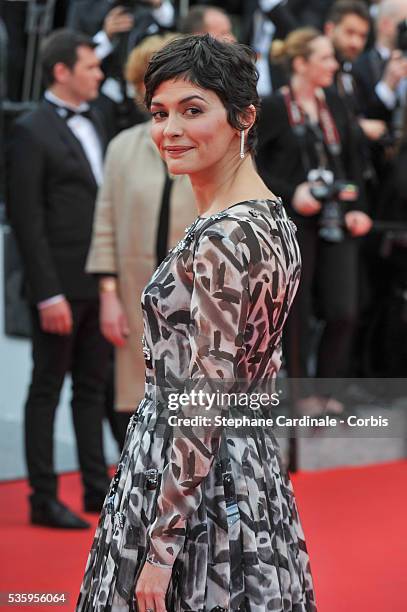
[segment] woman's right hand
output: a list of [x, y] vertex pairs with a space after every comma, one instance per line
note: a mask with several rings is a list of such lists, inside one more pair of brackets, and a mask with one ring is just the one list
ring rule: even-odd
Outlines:
[[292, 204], [295, 211], [302, 215], [306, 216], [310, 216], [315, 215], [319, 213], [321, 209], [321, 204], [312, 195], [310, 189], [310, 184], [307, 182], [303, 182], [297, 186], [293, 197]]
[[125, 345], [127, 336], [129, 335], [130, 331], [127, 319], [121, 302], [116, 292], [114, 291], [100, 293], [100, 324], [102, 333], [105, 338], [114, 345], [118, 347], [121, 347]]

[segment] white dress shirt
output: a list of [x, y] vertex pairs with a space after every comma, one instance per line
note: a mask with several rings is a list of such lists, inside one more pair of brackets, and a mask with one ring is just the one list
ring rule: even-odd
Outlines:
[[257, 89], [259, 96], [264, 97], [272, 93], [272, 83], [269, 62], [269, 57], [271, 45], [276, 29], [272, 21], [263, 13], [267, 13], [280, 4], [285, 3], [285, 0], [259, 0], [259, 8], [255, 13], [253, 17], [254, 21], [254, 27], [252, 45], [257, 55], [256, 65], [259, 75]]
[[[76, 115], [67, 120], [67, 125], [79, 141], [89, 162], [96, 182], [98, 186], [101, 184], [103, 176], [103, 155], [102, 146], [96, 130], [92, 122], [86, 117], [80, 115]], [[89, 109], [89, 105], [84, 103], [77, 107], [63, 101], [50, 91], [48, 89], [45, 93], [45, 98], [57, 107], [61, 107], [61, 111], [56, 111], [64, 118], [64, 107], [76, 112], [85, 111]]]

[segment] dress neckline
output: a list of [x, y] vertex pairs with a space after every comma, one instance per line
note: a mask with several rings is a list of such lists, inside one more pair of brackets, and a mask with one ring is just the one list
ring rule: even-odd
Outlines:
[[198, 215], [198, 219], [206, 220], [212, 218], [213, 216], [221, 214], [236, 206], [244, 204], [250, 204], [256, 202], [269, 202], [273, 204], [282, 204], [281, 198], [276, 197], [276, 199], [268, 198], [256, 198], [240, 201], [230, 205], [222, 210], [216, 212], [208, 216], [204, 216]]

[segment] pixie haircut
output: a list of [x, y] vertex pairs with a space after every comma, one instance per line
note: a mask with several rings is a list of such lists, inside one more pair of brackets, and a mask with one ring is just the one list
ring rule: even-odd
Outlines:
[[[203, 89], [211, 90], [217, 95], [225, 107], [229, 124], [234, 128], [241, 130], [247, 128], [246, 119], [248, 106], [253, 105], [258, 112], [260, 103], [257, 88], [258, 75], [255, 65], [255, 54], [247, 47], [238, 43], [222, 42], [213, 38], [209, 34], [195, 35], [179, 38], [167, 44], [159, 51], [153, 55], [146, 72], [144, 80], [146, 89], [145, 104], [149, 110], [154, 93], [163, 82], [175, 79], [183, 79], [192, 83]], [[256, 123], [248, 132], [247, 147], [249, 151], [254, 152], [257, 140]]]

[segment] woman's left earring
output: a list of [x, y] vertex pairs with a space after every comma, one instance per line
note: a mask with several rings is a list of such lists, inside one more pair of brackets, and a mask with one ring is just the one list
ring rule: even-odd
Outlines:
[[243, 159], [245, 158], [245, 134], [244, 130], [241, 130], [240, 135], [240, 158]]

